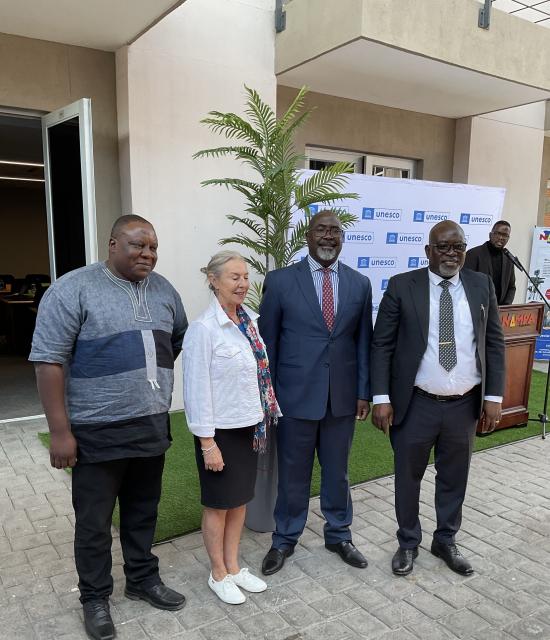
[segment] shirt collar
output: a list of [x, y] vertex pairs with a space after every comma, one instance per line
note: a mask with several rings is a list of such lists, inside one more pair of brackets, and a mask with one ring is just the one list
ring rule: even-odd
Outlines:
[[460, 271], [451, 278], [444, 278], [436, 274], [428, 269], [429, 278], [430, 282], [436, 286], [439, 286], [440, 282], [446, 279], [454, 286], [458, 285], [460, 278]]
[[[325, 268], [319, 263], [309, 254], [308, 254], [307, 258], [311, 272], [322, 270]], [[336, 260], [330, 265], [329, 265], [328, 269], [334, 271], [332, 272], [338, 273], [338, 260]]]
[[[234, 324], [232, 320], [228, 316], [225, 312], [215, 295], [213, 294], [212, 299], [210, 306], [214, 310], [216, 318], [221, 327], [222, 326], [228, 324]], [[244, 304], [243, 307], [244, 309], [252, 321], [256, 321], [259, 316], [260, 315]]]

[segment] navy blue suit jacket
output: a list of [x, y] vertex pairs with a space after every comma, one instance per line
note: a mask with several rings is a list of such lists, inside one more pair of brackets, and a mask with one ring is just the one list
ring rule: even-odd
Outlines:
[[332, 415], [338, 417], [355, 414], [357, 398], [370, 400], [369, 352], [372, 335], [372, 295], [370, 280], [344, 264], [339, 262], [338, 308], [332, 332], [327, 329], [315, 289], [308, 261], [303, 260], [290, 266], [268, 273], [264, 285], [264, 294], [260, 308], [259, 329], [267, 348], [276, 395], [284, 416], [309, 420], [320, 420], [326, 415], [329, 392]]

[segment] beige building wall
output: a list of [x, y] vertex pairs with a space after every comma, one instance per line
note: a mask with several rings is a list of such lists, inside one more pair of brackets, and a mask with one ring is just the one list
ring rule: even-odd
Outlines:
[[[169, 279], [180, 293], [190, 320], [195, 319], [208, 303], [209, 293], [200, 270], [220, 248], [218, 240], [237, 231], [226, 219], [226, 215], [244, 211], [241, 198], [223, 188], [201, 187], [201, 181], [216, 177], [251, 177], [232, 159], [212, 159], [192, 160], [192, 154], [201, 149], [228, 144], [226, 138], [212, 134], [200, 121], [212, 110], [243, 112], [245, 96], [244, 85], [255, 88], [267, 103], [275, 107], [273, 0], [188, 0], [128, 48], [117, 53], [117, 72], [119, 79], [119, 123], [122, 188], [126, 208], [151, 220], [155, 226], [159, 237], [159, 257], [157, 270]], [[182, 406], [180, 368], [177, 364], [174, 408]]]
[[[427, 180], [452, 182], [455, 129], [455, 123], [453, 119], [427, 115], [318, 93], [308, 93], [305, 104], [315, 110], [307, 123], [297, 132], [296, 141], [298, 150], [302, 152], [307, 144], [379, 155], [389, 155], [419, 160], [420, 177]], [[293, 87], [277, 86], [277, 111], [280, 115], [289, 107], [297, 92]]]
[[[457, 122], [457, 149], [469, 144], [469, 155], [456, 156], [455, 176], [462, 181], [465, 176], [469, 184], [503, 187], [507, 189], [502, 217], [512, 224], [511, 240], [508, 247], [525, 265], [529, 264], [532, 240], [532, 227], [537, 225], [544, 138], [544, 102], [535, 104], [483, 115], [468, 119], [470, 124]], [[525, 301], [526, 286], [525, 277], [517, 277], [516, 303]], [[458, 140], [459, 134], [468, 139]]]
[[110, 228], [114, 219], [120, 215], [120, 193], [118, 163], [115, 70], [115, 57], [113, 53], [8, 35], [0, 33], [0, 87], [0, 106], [48, 112], [62, 107], [84, 97], [92, 98], [94, 161], [99, 254], [101, 258], [105, 257]]

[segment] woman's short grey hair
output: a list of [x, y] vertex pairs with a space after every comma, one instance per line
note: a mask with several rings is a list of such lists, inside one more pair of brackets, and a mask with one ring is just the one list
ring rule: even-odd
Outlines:
[[[236, 259], [244, 261], [243, 257], [238, 251], [222, 250], [211, 257], [209, 262], [206, 267], [202, 267], [200, 271], [207, 276], [212, 275], [215, 277], [220, 277], [223, 270], [224, 265], [231, 260]], [[211, 282], [208, 287], [213, 291], [215, 290]]]

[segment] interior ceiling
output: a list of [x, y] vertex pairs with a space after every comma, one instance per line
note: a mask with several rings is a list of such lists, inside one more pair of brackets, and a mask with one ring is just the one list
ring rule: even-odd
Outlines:
[[0, 114], [0, 190], [8, 188], [43, 188], [43, 182], [38, 183], [29, 181], [11, 180], [3, 179], [7, 177], [40, 180], [44, 180], [44, 171], [43, 166], [31, 166], [7, 163], [12, 162], [17, 162], [43, 164], [41, 122], [39, 118], [15, 117]]
[[457, 118], [495, 111], [534, 102], [550, 99], [550, 92], [489, 76], [413, 54], [363, 39], [359, 39], [278, 75], [278, 84], [299, 88], [305, 85], [312, 91], [402, 109], [446, 117]]
[[163, 16], [181, 4], [184, 0], [20, 0], [0, 0], [0, 32], [9, 34], [109, 51], [113, 51], [129, 43]]

